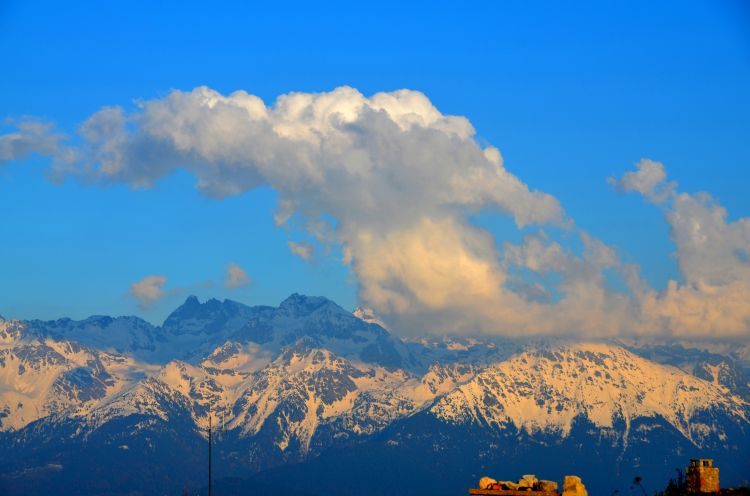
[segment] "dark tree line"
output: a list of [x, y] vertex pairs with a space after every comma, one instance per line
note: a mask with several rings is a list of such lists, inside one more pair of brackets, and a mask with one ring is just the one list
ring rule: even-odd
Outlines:
[[684, 496], [688, 495], [688, 491], [687, 482], [683, 470], [678, 468], [676, 470], [677, 474], [676, 478], [670, 478], [669, 482], [664, 490], [660, 492], [659, 491], [655, 492], [655, 496]]

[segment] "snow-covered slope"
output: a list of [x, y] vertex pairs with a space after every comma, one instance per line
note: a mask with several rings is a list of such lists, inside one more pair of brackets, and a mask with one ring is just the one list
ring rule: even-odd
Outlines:
[[694, 377], [675, 367], [661, 365], [642, 358], [622, 348], [606, 344], [584, 343], [575, 345], [529, 350], [484, 370], [470, 381], [444, 397], [431, 408], [431, 412], [443, 421], [457, 423], [479, 423], [499, 429], [511, 425], [530, 434], [538, 432], [553, 432], [562, 437], [568, 436], [575, 419], [584, 418], [597, 427], [611, 430], [617, 423], [625, 422], [624, 439], [627, 443], [631, 422], [637, 418], [662, 418], [697, 446], [701, 446], [705, 437], [712, 433], [719, 437], [723, 435], [722, 426], [707, 424], [703, 415], [706, 411], [719, 410], [740, 423], [748, 424], [748, 404], [721, 385]]
[[742, 343], [712, 343], [700, 342], [633, 339], [615, 341], [615, 344], [622, 346], [639, 355], [656, 362], [677, 367], [688, 373], [717, 384], [724, 386], [734, 393], [750, 401], [750, 354], [748, 354], [749, 345]]
[[474, 376], [476, 369], [465, 364], [433, 365], [421, 378], [405, 370], [348, 360], [318, 346], [314, 338], [300, 338], [297, 342], [287, 345], [276, 356], [256, 344], [224, 343], [197, 366], [177, 359], [154, 371], [143, 380], [120, 387], [109, 395], [87, 404], [90, 410], [86, 412], [81, 408], [68, 413], [69, 418], [78, 418], [82, 421], [81, 436], [108, 423], [134, 415], [145, 416], [168, 422], [176, 415], [191, 417], [196, 431], [205, 429], [209, 408], [224, 430], [234, 431], [239, 438], [257, 439], [264, 449], [274, 449], [298, 459], [312, 451], [323, 449], [334, 443], [334, 438], [370, 435], [386, 427], [394, 420], [411, 414]]
[[50, 416], [77, 416], [84, 415], [101, 400], [116, 393], [128, 384], [137, 382], [154, 369], [129, 357], [87, 347], [76, 341], [38, 336], [26, 323], [18, 321], [0, 321], [0, 427], [4, 430], [18, 430], [38, 419]]
[[125, 353], [142, 357], [152, 357], [166, 340], [165, 336], [162, 330], [137, 317], [124, 317], [92, 316], [81, 321], [76, 321], [66, 318], [50, 321], [33, 320], [25, 324], [27, 329], [26, 333], [43, 339], [47, 338], [55, 340], [71, 340], [91, 348], [120, 354]]

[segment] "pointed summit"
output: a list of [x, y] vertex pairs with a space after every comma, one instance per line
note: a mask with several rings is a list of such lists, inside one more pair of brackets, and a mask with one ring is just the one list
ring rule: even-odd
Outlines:
[[244, 313], [249, 312], [250, 308], [242, 304], [229, 300], [221, 301], [213, 298], [201, 303], [197, 297], [190, 295], [183, 304], [170, 314], [164, 322], [163, 328], [175, 334], [193, 334], [201, 332], [215, 332], [221, 329], [227, 322]]
[[195, 295], [189, 295], [183, 304], [176, 309], [168, 316], [164, 322], [164, 327], [168, 327], [177, 320], [181, 320], [193, 317], [200, 312], [202, 305]]
[[182, 306], [185, 307], [194, 307], [200, 305], [200, 303], [198, 299], [195, 295], [189, 295]]

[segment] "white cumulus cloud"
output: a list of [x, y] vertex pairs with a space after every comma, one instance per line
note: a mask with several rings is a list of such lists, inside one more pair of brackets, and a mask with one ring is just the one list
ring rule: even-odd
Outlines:
[[641, 311], [641, 331], [649, 333], [658, 332], [681, 336], [696, 337], [705, 336], [747, 338], [750, 334], [750, 218], [742, 218], [732, 222], [728, 221], [726, 210], [707, 193], [690, 194], [677, 191], [675, 182], [667, 182], [663, 164], [652, 162], [654, 168], [663, 172], [645, 188], [632, 188], [653, 202], [653, 191], [669, 191], [669, 195], [661, 201], [661, 208], [671, 228], [670, 236], [676, 247], [675, 254], [682, 277], [681, 281], [670, 280], [664, 292], [647, 291], [642, 294], [639, 303]]
[[[180, 168], [194, 174], [198, 189], [217, 199], [270, 185], [279, 195], [275, 223], [303, 231], [326, 253], [338, 246], [357, 281], [361, 303], [372, 308], [395, 330], [408, 331], [614, 335], [633, 333], [740, 336], [748, 334], [748, 220], [727, 222], [725, 211], [707, 196], [678, 193], [661, 163], [644, 159], [620, 179], [609, 179], [621, 192], [638, 192], [664, 210], [670, 224], [684, 281], [674, 282], [661, 294], [648, 287], [635, 264], [622, 264], [616, 250], [576, 227], [552, 195], [533, 190], [505, 168], [500, 150], [479, 143], [467, 118], [442, 114], [424, 94], [409, 89], [366, 96], [347, 86], [323, 93], [288, 93], [269, 105], [243, 90], [225, 96], [204, 86], [188, 92], [174, 91], [162, 98], [140, 101], [134, 111], [109, 106], [92, 115], [80, 128], [81, 145], [64, 149], [57, 143], [52, 175], [61, 178], [72, 176], [105, 183], [120, 182], [146, 188]], [[509, 214], [525, 234], [520, 243], [499, 243], [488, 231], [471, 223], [472, 214], [488, 210]], [[136, 283], [145, 305], [163, 296], [164, 279]], [[558, 227], [583, 245], [583, 253], [575, 253], [545, 233], [549, 226]], [[313, 259], [314, 244], [288, 241], [291, 252], [309, 261]], [[622, 284], [612, 285], [611, 277], [619, 278]]]
[[[164, 98], [141, 102], [137, 111], [129, 113], [118, 107], [106, 108], [93, 115], [81, 128], [85, 145], [77, 150], [78, 162], [56, 161], [55, 173], [63, 176], [71, 174], [105, 182], [124, 182], [136, 187], [148, 187], [177, 168], [184, 168], [196, 175], [198, 188], [214, 198], [237, 194], [268, 184], [280, 194], [276, 221], [281, 224], [293, 219], [324, 245], [340, 244], [360, 284], [362, 301], [380, 311], [393, 311], [393, 317], [434, 307], [441, 300], [456, 314], [479, 311], [482, 324], [490, 324], [480, 304], [505, 293], [501, 287], [506, 277], [490, 235], [469, 225], [468, 215], [488, 207], [509, 213], [520, 227], [535, 223], [565, 224], [566, 218], [555, 197], [531, 189], [505, 169], [498, 149], [479, 146], [468, 119], [441, 114], [423, 94], [408, 89], [366, 97], [352, 88], [342, 87], [327, 93], [291, 93], [280, 97], [269, 107], [260, 98], [242, 91], [225, 96], [203, 86], [190, 92], [174, 91]], [[313, 245], [290, 242], [292, 252], [310, 260]], [[433, 293], [415, 282], [423, 280], [437, 284]], [[467, 295], [481, 296], [481, 301], [472, 302]]]

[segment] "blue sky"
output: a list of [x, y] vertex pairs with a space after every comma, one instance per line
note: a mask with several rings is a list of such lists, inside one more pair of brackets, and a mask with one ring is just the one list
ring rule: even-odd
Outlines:
[[[325, 92], [346, 84], [366, 95], [405, 88], [423, 92], [441, 113], [468, 117], [476, 130], [476, 142], [500, 148], [506, 169], [530, 187], [552, 195], [579, 227], [614, 248], [622, 260], [639, 264], [642, 277], [658, 292], [672, 279], [683, 282], [667, 220], [657, 206], [607, 184], [607, 177], [624, 175], [643, 157], [659, 161], [682, 192], [708, 191], [728, 212], [730, 221], [750, 216], [750, 8], [741, 2], [586, 2], [566, 5], [551, 2], [421, 3], [378, 3], [364, 7], [349, 3], [206, 4], [135, 2], [110, 7], [97, 2], [7, 2], [0, 5], [0, 48], [4, 54], [0, 82], [0, 118], [40, 117], [55, 123], [57, 130], [74, 136], [79, 125], [104, 106], [119, 105], [133, 111], [135, 101], [165, 98], [173, 89], [188, 91], [203, 84], [225, 95], [240, 89], [261, 97], [268, 105], [285, 92]], [[208, 198], [195, 188], [195, 178], [187, 171], [174, 172], [150, 189], [134, 189], [125, 184], [93, 185], [72, 177], [59, 184], [49, 181], [50, 158], [34, 155], [0, 164], [0, 315], [16, 318], [84, 317], [91, 314], [137, 314], [157, 323], [188, 294], [231, 298], [250, 303], [276, 304], [292, 292], [327, 295], [349, 309], [358, 305], [358, 275], [340, 262], [340, 246], [308, 263], [291, 253], [286, 242], [309, 239], [309, 233], [273, 224], [278, 192], [267, 186], [223, 199]], [[489, 231], [500, 246], [506, 239], [516, 243], [532, 229], [517, 230], [508, 214], [489, 209], [471, 215], [471, 222]], [[129, 294], [130, 285], [152, 273], [166, 276], [166, 296], [144, 311]], [[225, 266], [232, 261], [245, 269], [253, 282], [241, 288], [222, 287]], [[576, 251], [576, 241], [563, 231], [548, 228], [547, 235]], [[12, 132], [13, 124], [7, 121], [0, 132]]]

